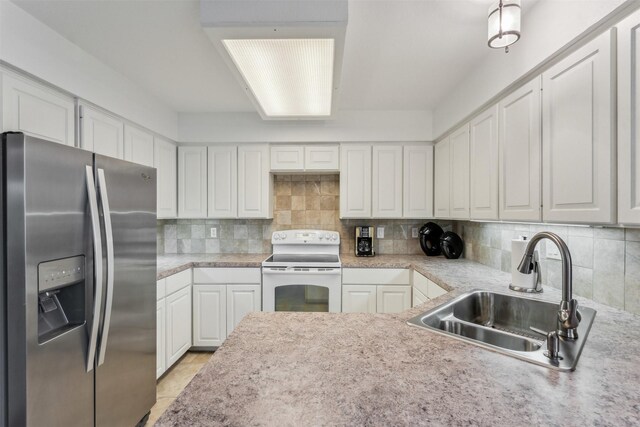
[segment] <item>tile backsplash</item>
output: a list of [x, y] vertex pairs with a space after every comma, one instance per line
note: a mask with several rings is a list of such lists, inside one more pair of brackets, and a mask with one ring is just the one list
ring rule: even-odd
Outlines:
[[[385, 228], [385, 239], [376, 239], [376, 253], [381, 254], [422, 254], [417, 238], [412, 238], [412, 229], [421, 227], [427, 220], [339, 220], [339, 174], [330, 175], [276, 175], [274, 182], [274, 218], [266, 220], [259, 219], [183, 219], [158, 221], [158, 254], [185, 253], [268, 253], [272, 251], [270, 240], [272, 231], [291, 229], [317, 229], [339, 231], [341, 236], [341, 253], [354, 253], [354, 226], [359, 225], [368, 225]], [[440, 223], [444, 227], [450, 229], [451, 223]], [[211, 237], [211, 228], [215, 229], [216, 237]]]
[[[567, 226], [468, 222], [455, 222], [454, 231], [461, 235], [465, 243], [464, 257], [510, 273], [511, 263], [511, 240], [522, 235], [529, 237], [540, 231], [550, 231], [559, 235], [567, 244], [572, 256], [574, 293], [601, 303], [640, 315], [640, 229]], [[546, 259], [546, 247], [554, 244], [543, 240], [538, 246], [541, 262], [542, 284], [556, 288], [561, 288], [561, 261], [553, 259]]]

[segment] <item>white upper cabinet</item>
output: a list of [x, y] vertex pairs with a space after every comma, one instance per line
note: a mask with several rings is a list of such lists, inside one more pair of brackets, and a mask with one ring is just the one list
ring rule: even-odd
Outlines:
[[124, 159], [136, 163], [152, 167], [154, 166], [154, 138], [152, 134], [143, 130], [130, 125], [125, 125], [124, 132]]
[[304, 146], [282, 145], [284, 146], [271, 146], [271, 171], [299, 171], [304, 170]]
[[403, 180], [403, 217], [408, 218], [428, 218], [433, 217], [433, 190], [434, 186], [433, 177], [433, 169], [434, 165], [433, 154], [433, 146], [427, 145], [404, 145]]
[[525, 221], [541, 221], [541, 141], [540, 76], [506, 97], [499, 104], [499, 163], [500, 219], [504, 220]]
[[2, 81], [2, 131], [11, 131], [22, 132], [28, 135], [71, 146], [75, 146], [75, 106], [73, 98], [69, 97], [39, 84], [4, 73], [1, 75]]
[[435, 217], [446, 219], [450, 217], [450, 168], [451, 164], [450, 157], [450, 138], [448, 137], [437, 143], [434, 148], [434, 203]]
[[207, 147], [178, 147], [178, 218], [205, 218], [207, 215]]
[[614, 173], [615, 130], [613, 121], [615, 73], [614, 54], [611, 47], [612, 31], [608, 31], [559, 62], [543, 74], [543, 220], [553, 222], [600, 223], [614, 223], [615, 178]]
[[373, 145], [373, 152], [372, 195], [372, 214], [374, 218], [398, 218], [402, 217], [403, 198], [402, 187], [403, 175], [402, 171], [403, 157], [403, 150], [402, 146], [396, 145]]
[[305, 169], [309, 171], [339, 171], [339, 155], [340, 151], [338, 145], [311, 145], [305, 147], [304, 151], [305, 155]]
[[498, 109], [497, 105], [486, 110], [474, 118], [470, 124], [470, 218], [475, 219], [498, 220], [498, 159]]
[[640, 163], [640, 74], [640, 13], [635, 13], [617, 26], [618, 48], [618, 222], [622, 224], [640, 224], [640, 172], [637, 167]]
[[451, 134], [449, 143], [450, 145], [450, 160], [451, 164], [450, 169], [450, 217], [456, 219], [468, 219], [470, 211], [469, 206], [469, 124], [462, 127]]
[[339, 145], [331, 145], [315, 144], [306, 146], [300, 145], [272, 145], [270, 151], [271, 155], [271, 171], [308, 171], [339, 172]]
[[176, 218], [177, 214], [177, 147], [172, 143], [157, 137], [154, 140], [154, 165], [157, 171], [157, 218]]
[[270, 175], [269, 146], [265, 145], [248, 145], [238, 147], [238, 216], [241, 218], [268, 218], [272, 217], [271, 203], [272, 187], [272, 180]]
[[237, 217], [237, 195], [238, 191], [237, 180], [237, 146], [209, 146], [208, 151], [208, 216], [212, 218], [233, 218]]
[[370, 144], [346, 144], [341, 146], [340, 167], [340, 218], [370, 218], [372, 213], [371, 204], [371, 192], [372, 148]]
[[123, 133], [124, 125], [122, 120], [87, 105], [79, 104], [80, 130], [80, 147], [84, 149], [103, 155], [115, 158], [124, 159], [124, 154]]

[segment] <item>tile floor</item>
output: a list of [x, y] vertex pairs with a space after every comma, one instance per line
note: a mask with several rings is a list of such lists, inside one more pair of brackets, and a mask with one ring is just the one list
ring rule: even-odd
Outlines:
[[157, 420], [199, 371], [208, 361], [213, 353], [211, 352], [189, 352], [180, 360], [158, 381], [157, 388], [157, 402], [153, 407], [148, 421], [146, 426], [153, 426]]

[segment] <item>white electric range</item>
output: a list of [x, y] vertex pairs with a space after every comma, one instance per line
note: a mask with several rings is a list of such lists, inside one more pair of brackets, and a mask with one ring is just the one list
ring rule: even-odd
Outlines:
[[340, 237], [338, 232], [319, 230], [285, 230], [272, 233], [273, 255], [262, 263], [263, 293], [263, 311], [333, 312], [341, 312], [341, 262], [339, 256]]

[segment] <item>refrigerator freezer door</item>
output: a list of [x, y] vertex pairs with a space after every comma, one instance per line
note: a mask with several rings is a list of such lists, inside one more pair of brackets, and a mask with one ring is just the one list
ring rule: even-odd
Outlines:
[[[86, 165], [92, 165], [92, 153], [17, 134], [5, 135], [3, 160], [5, 172], [4, 218], [6, 229], [4, 248], [6, 255], [6, 283], [1, 284], [7, 293], [7, 379], [9, 392], [7, 398], [8, 425], [49, 426], [94, 425], [94, 374], [86, 372], [88, 341], [87, 325], [91, 323], [94, 278], [91, 227], [87, 204]], [[38, 277], [46, 272], [50, 277]]]
[[[109, 330], [105, 348], [98, 348], [100, 363], [96, 368], [96, 426], [133, 426], [149, 412], [156, 399], [156, 347], [156, 176], [155, 169], [95, 154], [95, 166], [98, 179], [106, 189], [113, 235], [113, 260], [104, 259], [107, 271], [113, 270], [113, 287], [105, 290], [105, 300], [112, 291], [110, 316], [105, 312], [102, 316], [102, 331]], [[101, 201], [103, 216], [107, 206]], [[104, 170], [102, 180], [100, 170]], [[102, 242], [110, 240], [106, 236]]]

